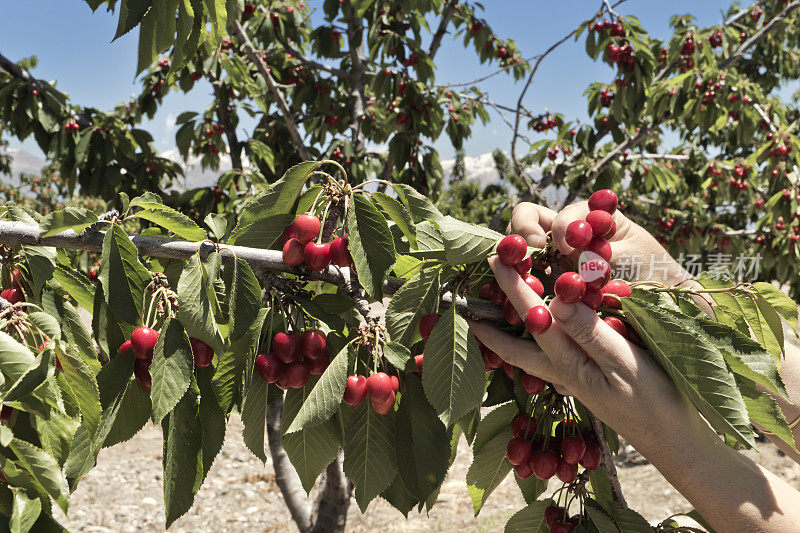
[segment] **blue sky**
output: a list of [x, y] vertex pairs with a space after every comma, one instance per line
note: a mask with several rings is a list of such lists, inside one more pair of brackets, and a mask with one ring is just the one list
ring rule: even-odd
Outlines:
[[[33, 54], [39, 57], [39, 67], [33, 72], [37, 77], [56, 81], [59, 89], [68, 93], [75, 103], [108, 110], [137, 92], [135, 73], [137, 30], [111, 43], [116, 27], [116, 16], [100, 10], [94, 14], [82, 0], [0, 0], [0, 52], [14, 61]], [[484, 0], [486, 18], [500, 36], [514, 39], [525, 57], [540, 53], [596, 11], [600, 4], [600, 0], [501, 0]], [[543, 63], [526, 98], [526, 106], [534, 112], [552, 111], [563, 113], [567, 119], [586, 117], [586, 105], [582, 93], [591, 81], [612, 79], [608, 66], [592, 63], [585, 55], [583, 42], [569, 41]], [[666, 38], [670, 33], [668, 22], [671, 15], [691, 12], [702, 26], [719, 23], [730, 0], [674, 0], [668, 3], [649, 0], [629, 0], [618, 8], [618, 12], [638, 16], [644, 27], [657, 37]], [[167, 97], [162, 108], [147, 128], [153, 133], [159, 151], [174, 147], [174, 116], [185, 110], [202, 111], [209, 101], [209, 86], [199, 86], [188, 95], [174, 93]], [[437, 60], [437, 83], [453, 83], [469, 81], [493, 70], [480, 65], [456, 43], [446, 38]], [[496, 148], [509, 149], [510, 131], [496, 115], [489, 125], [476, 128], [473, 138], [464, 145], [467, 155], [480, 155]], [[522, 86], [506, 76], [498, 76], [482, 84], [495, 102], [512, 105], [516, 101]], [[451, 157], [453, 152], [445, 138], [435, 144], [443, 158]], [[28, 151], [39, 154], [36, 144], [29, 140], [22, 145]], [[321, 6], [321, 0], [311, 0], [307, 3], [313, 7]]]

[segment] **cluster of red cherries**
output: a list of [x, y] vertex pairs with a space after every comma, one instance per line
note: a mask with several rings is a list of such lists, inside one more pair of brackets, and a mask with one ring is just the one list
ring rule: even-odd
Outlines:
[[14, 304], [25, 301], [22, 277], [18, 269], [14, 269], [11, 273], [11, 287], [0, 292], [0, 298], [4, 299], [13, 305]]
[[343, 399], [350, 407], [359, 405], [369, 396], [373, 408], [378, 414], [385, 415], [393, 410], [396, 400], [396, 396], [399, 390], [399, 378], [395, 375], [390, 375], [385, 372], [381, 371], [372, 373], [369, 377], [362, 375], [351, 375], [347, 377]]
[[270, 353], [257, 355], [255, 366], [262, 379], [268, 383], [273, 383], [283, 390], [291, 388], [299, 389], [305, 386], [311, 375], [321, 375], [330, 364], [331, 358], [327, 346], [327, 338], [325, 333], [320, 330], [306, 330], [301, 335], [296, 332], [279, 332], [274, 335]]
[[[147, 391], [151, 390], [152, 381], [149, 369], [152, 363], [155, 346], [159, 338], [159, 332], [149, 327], [142, 326], [136, 328], [131, 335], [131, 339], [124, 342], [117, 351], [120, 355], [131, 349], [135, 357], [134, 364], [134, 376], [139, 385]], [[190, 343], [193, 355], [194, 364], [195, 368], [205, 368], [211, 364], [214, 354], [213, 349], [204, 342], [194, 338], [190, 338]]]
[[350, 267], [353, 263], [348, 247], [349, 242], [348, 235], [334, 238], [330, 243], [317, 242], [322, 226], [320, 219], [314, 214], [300, 214], [292, 224], [284, 230], [283, 237], [282, 261], [289, 266], [298, 266], [304, 264], [314, 271], [321, 271], [332, 264], [342, 267]]

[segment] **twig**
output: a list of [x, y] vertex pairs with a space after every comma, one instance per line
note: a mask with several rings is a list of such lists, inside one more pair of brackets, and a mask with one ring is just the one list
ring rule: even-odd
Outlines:
[[602, 463], [606, 471], [607, 476], [609, 480], [613, 498], [622, 509], [627, 509], [628, 505], [623, 494], [611, 452], [605, 437], [603, 423], [590, 411], [586, 409], [590, 421], [600, 447]]
[[442, 17], [436, 31], [433, 36], [428, 52], [428, 56], [433, 59], [437, 53], [441, 45], [442, 40], [445, 34], [450, 21], [458, 4], [458, 0], [448, 0], [447, 4], [444, 6]]
[[347, 73], [344, 71], [318, 62], [309, 58], [297, 49], [292, 46], [282, 35], [278, 34], [276, 37], [279, 43], [296, 59], [308, 66], [313, 68], [330, 74], [339, 77], [344, 77]]
[[719, 69], [726, 69], [740, 60], [749, 49], [759, 42], [776, 26], [783, 21], [796, 9], [800, 6], [800, 0], [795, 0], [787, 5], [784, 9], [769, 21], [765, 22], [761, 29], [748, 38], [731, 56], [724, 60], [719, 65]]

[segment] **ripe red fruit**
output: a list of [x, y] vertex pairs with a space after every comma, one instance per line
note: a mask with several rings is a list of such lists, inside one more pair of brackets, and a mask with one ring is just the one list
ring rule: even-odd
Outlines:
[[523, 276], [530, 272], [532, 265], [532, 258], [533, 257], [529, 256], [518, 263], [514, 265], [515, 270], [522, 276]]
[[571, 533], [574, 527], [571, 523], [567, 522], [556, 522], [549, 528], [549, 533]]
[[352, 375], [347, 378], [345, 387], [344, 398], [343, 396], [344, 402], [351, 406], [359, 405], [367, 397], [367, 378], [363, 376], [358, 376]]
[[625, 324], [617, 317], [610, 316], [605, 318], [602, 320], [618, 333], [624, 337], [627, 337], [627, 328]]
[[297, 361], [294, 361], [286, 366], [285, 371], [286, 379], [290, 387], [297, 389], [302, 388], [308, 381], [310, 374], [309, 370], [304, 365]]
[[527, 244], [525, 240], [522, 236], [515, 234], [510, 234], [501, 239], [497, 246], [497, 253], [499, 258], [502, 263], [508, 266], [513, 266], [520, 262], [524, 259], [527, 252]]
[[586, 449], [584, 454], [579, 463], [587, 469], [591, 471], [595, 470], [599, 467], [601, 460], [601, 452], [598, 446], [594, 443], [586, 444]]
[[581, 278], [580, 274], [573, 272], [565, 272], [559, 276], [554, 286], [557, 297], [566, 303], [575, 303], [581, 300], [585, 292], [586, 288], [585, 282]]
[[294, 332], [286, 333], [280, 332], [274, 336], [272, 346], [272, 351], [277, 358], [284, 363], [290, 363], [298, 359], [300, 352], [300, 338], [298, 334]]
[[490, 300], [497, 305], [502, 305], [506, 299], [506, 296], [495, 280], [493, 280], [490, 285]]
[[1, 293], [0, 291], [0, 296], [6, 300], [11, 304], [16, 304], [16, 303], [24, 301], [24, 297], [21, 290], [14, 288], [4, 289]]
[[541, 281], [537, 277], [530, 274], [523, 275], [523, 281], [533, 289], [536, 294], [540, 297], [542, 297], [544, 293], [544, 287]]
[[342, 237], [335, 237], [330, 244], [331, 262], [340, 267], [349, 267], [353, 265], [352, 257], [348, 249], [349, 243], [349, 235], [345, 235]]
[[512, 419], [511, 426], [512, 436], [517, 437], [530, 438], [535, 433], [537, 426], [537, 421], [533, 418], [523, 413], [519, 413]]
[[213, 359], [214, 354], [213, 349], [202, 341], [190, 337], [190, 342], [194, 360], [195, 367], [200, 368], [204, 368], [210, 365]]
[[610, 261], [612, 256], [612, 252], [610, 243], [605, 238], [594, 236], [586, 249], [598, 255], [607, 261]]
[[482, 351], [483, 359], [485, 364], [485, 368], [487, 372], [493, 370], [503, 367], [504, 362], [496, 353], [490, 350], [488, 348]]
[[321, 271], [331, 264], [331, 258], [330, 243], [321, 243], [309, 242], [305, 245], [304, 252], [304, 261], [309, 268], [314, 271]]
[[604, 294], [603, 305], [610, 308], [621, 308], [621, 303], [619, 298], [631, 296], [632, 292], [630, 286], [625, 281], [619, 280], [611, 280], [603, 287], [602, 291]]
[[545, 521], [548, 527], [552, 527], [552, 525], [566, 518], [565, 513], [565, 509], [559, 506], [555, 505], [550, 505], [545, 511], [544, 515]]
[[399, 379], [396, 375], [391, 375], [390, 377], [391, 385], [393, 392], [397, 393], [399, 390]]
[[135, 379], [141, 387], [148, 391], [151, 391], [152, 380], [149, 371], [150, 362], [145, 359], [135, 359], [133, 368]]
[[321, 221], [317, 216], [309, 214], [302, 214], [297, 217], [293, 225], [296, 236], [299, 241], [304, 244], [314, 240], [318, 236], [321, 229]]
[[7, 405], [3, 405], [0, 409], [0, 422], [7, 422], [11, 417], [13, 413], [13, 408]]
[[507, 457], [510, 463], [515, 466], [528, 462], [531, 456], [532, 450], [530, 442], [519, 437], [514, 437], [509, 442], [507, 446]]
[[503, 311], [504, 317], [507, 322], [512, 325], [517, 325], [522, 323], [522, 318], [521, 318], [513, 305], [510, 300], [506, 300], [503, 305]]
[[544, 388], [546, 384], [544, 380], [540, 378], [523, 372], [520, 380], [521, 384], [527, 393], [532, 395], [539, 394]]
[[614, 222], [611, 214], [607, 211], [598, 209], [591, 211], [586, 217], [586, 221], [591, 227], [594, 236], [601, 237], [605, 237], [610, 231]]
[[601, 289], [595, 287], [591, 287], [587, 286], [586, 291], [580, 301], [590, 308], [594, 310], [599, 308], [603, 301], [603, 294]]
[[423, 340], [426, 342], [435, 326], [438, 322], [442, 315], [438, 313], [430, 313], [432, 314], [427, 314], [421, 317], [418, 326], [419, 332]]
[[131, 346], [137, 359], [152, 360], [154, 349], [159, 337], [159, 332], [147, 327], [138, 327], [133, 332], [131, 338]]
[[322, 375], [329, 365], [331, 361], [330, 356], [326, 351], [324, 354], [316, 359], [303, 359], [302, 363], [309, 369], [310, 374], [315, 375]]
[[290, 238], [284, 245], [282, 251], [282, 259], [284, 263], [289, 266], [296, 266], [301, 265], [304, 261], [304, 246], [297, 238]]
[[559, 480], [560, 480], [564, 483], [570, 483], [574, 481], [577, 474], [578, 466], [577, 464], [570, 464], [563, 461], [559, 461], [555, 473]]
[[303, 332], [301, 339], [300, 352], [303, 358], [314, 359], [322, 358], [326, 355], [328, 355], [327, 344], [327, 339], [325, 333], [320, 330], [307, 330]]
[[483, 300], [490, 300], [491, 298], [491, 284], [487, 283], [482, 286], [479, 292], [478, 297]]
[[531, 477], [534, 473], [529, 461], [519, 465], [513, 466], [514, 471], [517, 476], [522, 479], [526, 479]]
[[128, 351], [132, 346], [131, 340], [127, 340], [119, 347], [118, 351], [118, 355], [120, 355]]
[[378, 400], [371, 398], [373, 408], [378, 414], [385, 415], [392, 411], [396, 399], [396, 395], [394, 391], [389, 391], [389, 395], [383, 400]]
[[581, 220], [575, 220], [567, 226], [565, 234], [565, 239], [568, 245], [574, 248], [581, 249], [587, 247], [593, 237], [592, 228], [587, 221]]
[[392, 380], [386, 373], [382, 372], [371, 374], [367, 379], [367, 391], [370, 397], [374, 401], [384, 401], [393, 393]]
[[296, 236], [293, 225], [288, 225], [290, 226], [286, 227], [282, 234], [282, 240], [283, 244], [294, 238], [296, 238]]
[[558, 463], [558, 458], [555, 452], [551, 450], [540, 450], [533, 453], [530, 460], [534, 473], [539, 479], [546, 480], [551, 478], [555, 474]]
[[605, 189], [597, 191], [590, 196], [588, 204], [590, 210], [602, 210], [612, 214], [616, 211], [618, 203], [618, 198], [615, 192], [609, 189]]
[[581, 437], [571, 436], [567, 436], [562, 439], [560, 449], [563, 460], [569, 464], [578, 464], [583, 457], [586, 449], [586, 444]]
[[261, 354], [256, 358], [255, 365], [256, 369], [262, 379], [268, 383], [275, 383], [284, 372], [285, 364], [272, 354]]
[[509, 363], [504, 361], [502, 364], [502, 367], [503, 371], [509, 379], [513, 380], [514, 378], [514, 371], [515, 367]]
[[420, 375], [422, 374], [424, 361], [424, 354], [419, 354], [414, 357], [414, 361]]
[[579, 273], [586, 284], [588, 289], [590, 287], [600, 289], [608, 283], [611, 273], [611, 268], [609, 264], [605, 259], [599, 258], [594, 258], [582, 262], [579, 267]]
[[22, 276], [18, 269], [13, 269], [11, 273], [11, 279], [12, 287], [21, 291], [23, 283]]
[[541, 335], [549, 329], [552, 323], [552, 317], [548, 309], [543, 305], [531, 307], [526, 315], [525, 322], [526, 328], [532, 335]]

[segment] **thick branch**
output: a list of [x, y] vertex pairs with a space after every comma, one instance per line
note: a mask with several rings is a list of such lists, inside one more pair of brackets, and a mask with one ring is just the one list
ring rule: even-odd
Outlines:
[[607, 442], [605, 438], [605, 434], [602, 422], [593, 414], [587, 408], [587, 412], [601, 450], [602, 463], [606, 471], [610, 484], [613, 498], [619, 504], [622, 509], [627, 509], [628, 506], [623, 494], [611, 452]]
[[272, 96], [280, 110], [295, 147], [303, 160], [311, 160], [310, 154], [303, 141], [292, 113], [280, 89], [272, 76], [269, 69], [259, 53], [255, 48], [241, 25], [240, 21], [234, 21], [233, 26], [234, 33], [242, 43], [242, 47], [250, 59], [256, 66], [259, 72], [265, 80]]
[[343, 471], [343, 454], [341, 449], [336, 459], [327, 468], [325, 473], [324, 484], [318, 498], [315, 523], [312, 533], [344, 533], [352, 494], [353, 485], [347, 479]]
[[365, 142], [362, 130], [362, 121], [364, 117], [365, 87], [365, 69], [363, 61], [363, 30], [360, 19], [356, 22], [356, 14], [349, 0], [345, 5], [347, 24], [347, 35], [351, 67], [349, 75], [350, 95], [352, 106], [351, 122], [350, 126], [354, 151], [359, 154], [364, 148]]
[[281, 444], [281, 424], [284, 404], [283, 397], [267, 406], [267, 432], [269, 447], [275, 473], [275, 480], [284, 498], [286, 504], [294, 521], [301, 533], [311, 533], [312, 529], [311, 512], [311, 507], [300, 479]]
[[429, 48], [428, 55], [432, 60], [437, 53], [440, 47], [450, 21], [458, 4], [458, 0], [448, 0], [443, 10], [442, 18], [433, 36], [431, 44]]
[[[313, 272], [305, 267], [290, 267], [283, 263], [281, 251], [229, 245], [219, 245], [223, 263], [232, 264], [235, 257], [247, 261], [257, 274], [271, 271], [289, 273], [334, 284], [346, 290], [350, 282], [349, 269], [331, 266], [320, 272]], [[71, 230], [47, 237], [40, 237], [38, 226], [20, 222], [0, 221], [0, 244], [13, 245], [46, 246], [93, 251], [101, 251], [104, 232], [86, 232], [78, 234]], [[130, 239], [141, 255], [187, 260], [199, 252], [203, 258], [217, 250], [217, 245], [210, 242], [184, 241], [149, 235], [131, 235]], [[447, 307], [455, 305], [459, 312], [470, 318], [478, 320], [484, 319], [499, 322], [503, 316], [502, 309], [490, 302], [473, 298], [455, 297], [448, 291], [441, 298], [442, 306]], [[383, 285], [383, 294], [393, 295], [404, 282], [395, 278], [388, 278]]]
[[761, 29], [748, 38], [733, 54], [719, 64], [719, 69], [725, 69], [733, 65], [741, 59], [747, 51], [759, 42], [773, 29], [782, 22], [796, 9], [800, 6], [800, 0], [795, 0], [787, 5], [784, 9], [769, 21], [765, 22]]
[[228, 143], [232, 166], [234, 170], [243, 171], [242, 158], [241, 160], [242, 147], [238, 139], [235, 126], [230, 113], [229, 100], [227, 93], [223, 88], [221, 82], [216, 79], [213, 84], [218, 103], [216, 111], [220, 124], [223, 126]]

